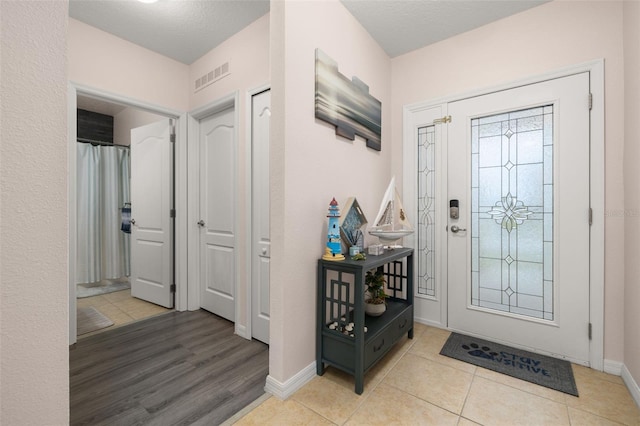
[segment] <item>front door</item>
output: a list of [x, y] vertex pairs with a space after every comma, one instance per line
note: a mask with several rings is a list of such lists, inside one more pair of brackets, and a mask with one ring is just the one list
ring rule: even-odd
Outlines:
[[236, 148], [235, 111], [233, 106], [201, 120], [199, 128], [200, 154], [200, 282], [201, 307], [215, 314], [235, 322], [236, 264], [236, 213], [235, 209], [236, 203]]
[[131, 229], [131, 295], [136, 297], [169, 308], [173, 308], [173, 228], [174, 224], [173, 213], [173, 145], [170, 139], [172, 123], [167, 119], [131, 130], [131, 200], [132, 204]]
[[584, 364], [589, 364], [589, 178], [589, 73], [574, 75], [449, 103], [447, 171], [447, 207], [458, 205], [459, 217], [449, 213], [447, 230], [448, 324], [451, 329], [524, 348], [561, 357]]

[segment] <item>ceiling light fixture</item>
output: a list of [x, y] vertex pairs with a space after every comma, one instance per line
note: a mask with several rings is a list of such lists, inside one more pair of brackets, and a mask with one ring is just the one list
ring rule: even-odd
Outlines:
[[158, 0], [137, 0], [140, 2], [150, 4], [150, 3], [154, 3]]

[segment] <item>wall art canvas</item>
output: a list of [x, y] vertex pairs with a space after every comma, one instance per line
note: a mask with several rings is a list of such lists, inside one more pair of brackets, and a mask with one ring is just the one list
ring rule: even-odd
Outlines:
[[365, 139], [367, 147], [381, 151], [381, 102], [369, 94], [369, 87], [355, 76], [350, 80], [339, 72], [337, 63], [319, 49], [316, 49], [316, 68], [315, 117], [319, 119], [330, 123], [336, 126], [336, 134], [354, 140], [356, 135]]

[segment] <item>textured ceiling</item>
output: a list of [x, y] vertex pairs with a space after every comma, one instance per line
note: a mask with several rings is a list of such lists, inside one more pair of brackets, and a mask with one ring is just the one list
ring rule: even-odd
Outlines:
[[[269, 0], [159, 0], [155, 3], [147, 4], [134, 0], [70, 0], [70, 16], [76, 19], [183, 63], [190, 64], [269, 11]], [[549, 0], [340, 0], [344, 5], [367, 30], [391, 58], [544, 3]]]
[[155, 3], [148, 4], [133, 0], [70, 0], [69, 15], [75, 19], [188, 65], [269, 11], [269, 0], [160, 0]]
[[421, 0], [341, 0], [346, 7], [366, 29], [391, 58], [470, 30], [547, 2], [547, 0]]

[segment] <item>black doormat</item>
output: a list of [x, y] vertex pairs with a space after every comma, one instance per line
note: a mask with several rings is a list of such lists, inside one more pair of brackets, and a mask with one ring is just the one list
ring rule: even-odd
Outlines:
[[455, 333], [451, 333], [440, 354], [491, 370], [553, 389], [572, 395], [578, 396], [577, 390], [571, 364], [567, 361], [545, 356], [476, 338]]

